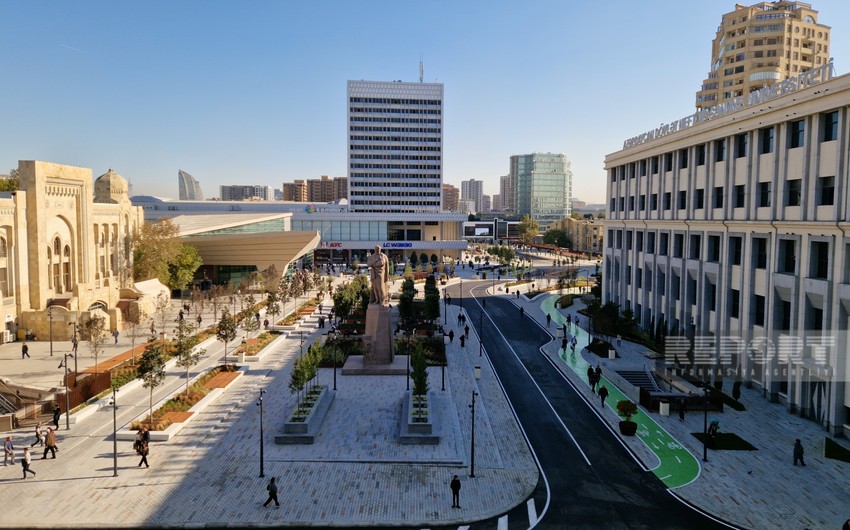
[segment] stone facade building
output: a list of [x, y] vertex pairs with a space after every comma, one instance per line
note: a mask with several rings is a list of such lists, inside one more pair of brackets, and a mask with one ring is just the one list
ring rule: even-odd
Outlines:
[[122, 325], [121, 305], [137, 307], [147, 295], [132, 286], [132, 234], [143, 222], [142, 208], [131, 206], [126, 180], [112, 170], [93, 181], [91, 169], [38, 161], [19, 161], [20, 190], [0, 196], [0, 302], [5, 323], [3, 339], [23, 338], [28, 334], [42, 340], [51, 335], [54, 340], [70, 340], [76, 326], [95, 313], [106, 317], [108, 329], [120, 329]]

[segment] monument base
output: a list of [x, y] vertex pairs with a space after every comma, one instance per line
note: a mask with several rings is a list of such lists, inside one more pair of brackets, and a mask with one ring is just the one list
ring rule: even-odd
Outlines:
[[364, 363], [364, 357], [357, 355], [350, 355], [347, 359], [341, 371], [341, 375], [405, 375], [407, 371], [407, 360], [405, 356], [395, 357], [393, 362], [389, 364], [374, 364]]
[[392, 336], [390, 307], [378, 304], [369, 304], [367, 309], [364, 335], [362, 341], [364, 349], [363, 365], [385, 365], [393, 363], [393, 340]]

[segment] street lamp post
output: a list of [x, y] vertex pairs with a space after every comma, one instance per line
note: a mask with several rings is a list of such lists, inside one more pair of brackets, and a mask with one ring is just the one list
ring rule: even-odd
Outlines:
[[300, 357], [303, 357], [303, 345], [304, 341], [303, 336], [303, 330], [299, 330], [300, 342], [299, 349], [300, 347]]
[[444, 310], [444, 325], [448, 324], [447, 323], [447, 289], [443, 289]]
[[52, 306], [48, 306], [47, 311], [49, 322], [49, 334], [50, 352], [50, 356], [53, 356], [53, 346], [52, 323]]
[[704, 395], [704, 420], [703, 453], [703, 461], [707, 463], [707, 452], [708, 430], [708, 423], [707, 421], [709, 388], [707, 384], [703, 387]]
[[68, 384], [67, 378], [70, 372], [67, 362], [67, 357], [74, 357], [74, 355], [69, 353], [64, 353], [64, 357], [62, 362], [60, 364], [60, 368], [64, 368], [64, 378], [63, 376], [65, 390], [66, 412], [66, 430], [69, 430], [70, 426], [69, 416], [70, 410], [70, 402]]
[[471, 439], [471, 448], [470, 471], [470, 477], [473, 478], [475, 477], [475, 411], [475, 398], [479, 395], [476, 391], [472, 391], [472, 401], [470, 406], [472, 418]]
[[[339, 352], [337, 344], [334, 345], [333, 356], [334, 365], [333, 370], [333, 390], [336, 391], [337, 389], [336, 374], [337, 376], [337, 355]], [[334, 331], [334, 335], [338, 343], [339, 334], [338, 330]]]
[[460, 294], [459, 303], [460, 309], [462, 312], [463, 306], [463, 298], [462, 283], [462, 279], [460, 279]]
[[260, 472], [259, 477], [263, 479], [264, 475], [264, 434], [263, 411], [263, 396], [267, 391], [261, 388], [259, 398], [257, 404], [259, 406], [260, 414], [260, 437], [259, 441], [260, 453]]
[[113, 386], [112, 390], [113, 390], [112, 404], [113, 414], [113, 476], [118, 477], [117, 450], [117, 395], [118, 387]]

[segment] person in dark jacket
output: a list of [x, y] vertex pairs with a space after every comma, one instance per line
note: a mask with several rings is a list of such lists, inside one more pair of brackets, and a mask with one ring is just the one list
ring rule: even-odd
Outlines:
[[603, 385], [599, 388], [598, 394], [600, 398], [600, 406], [604, 409], [605, 401], [609, 393], [607, 388]]
[[801, 443], [801, 439], [796, 439], [793, 450], [793, 455], [794, 459], [793, 463], [796, 467], [798, 460], [802, 466], [806, 466], [804, 459], [804, 449]]
[[272, 477], [267, 485], [268, 497], [262, 507], [266, 507], [274, 500], [276, 507], [280, 507], [277, 494], [278, 494], [278, 488], [275, 477]]
[[452, 508], [460, 508], [459, 501], [459, 494], [461, 487], [461, 483], [459, 479], [458, 475], [454, 475], [450, 483], [450, 488], [452, 492]]

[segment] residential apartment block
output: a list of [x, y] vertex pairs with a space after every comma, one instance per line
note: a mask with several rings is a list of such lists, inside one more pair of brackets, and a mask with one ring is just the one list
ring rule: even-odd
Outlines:
[[460, 193], [457, 187], [450, 184], [443, 184], [442, 209], [445, 211], [460, 211]]
[[348, 81], [347, 90], [348, 125], [348, 196], [351, 211], [385, 213], [439, 213], [442, 207], [443, 85], [438, 83], [423, 83]]
[[604, 228], [601, 221], [589, 219], [575, 219], [571, 217], [567, 217], [561, 220], [551, 223], [546, 229], [559, 229], [564, 231], [572, 243], [571, 250], [589, 253], [598, 253], [602, 251], [603, 245]]
[[711, 66], [709, 74], [696, 96], [696, 108], [708, 108], [733, 101], [737, 98], [746, 97], [752, 92], [827, 63], [830, 57], [830, 27], [817, 22], [818, 12], [812, 9], [810, 4], [794, 1], [778, 1], [774, 2], [762, 2], [749, 6], [737, 4], [734, 11], [724, 14], [712, 44]]
[[283, 201], [302, 202], [307, 202], [308, 198], [307, 184], [305, 180], [301, 179], [302, 180], [296, 180], [291, 183], [283, 183], [282, 190]]
[[224, 201], [237, 200], [260, 200], [269, 201], [274, 199], [274, 191], [272, 187], [260, 185], [222, 185], [220, 188], [220, 199]]
[[461, 201], [473, 201], [474, 207], [471, 213], [479, 213], [484, 212], [483, 205], [483, 181], [472, 179], [461, 182]]
[[[767, 399], [784, 403], [789, 411], [819, 423], [829, 432], [850, 434], [850, 395], [847, 333], [850, 322], [850, 88], [850, 75], [834, 78], [831, 62], [767, 89], [757, 101], [731, 112], [701, 118], [696, 114], [625, 141], [623, 150], [606, 156], [608, 203], [605, 224], [603, 299], [633, 310], [643, 327], [690, 338], [688, 349], [677, 354], [679, 362], [689, 357], [698, 366], [707, 367], [706, 380], [725, 382], [727, 391], [734, 380], [762, 388]], [[672, 355], [668, 349], [666, 360], [669, 367]]]

